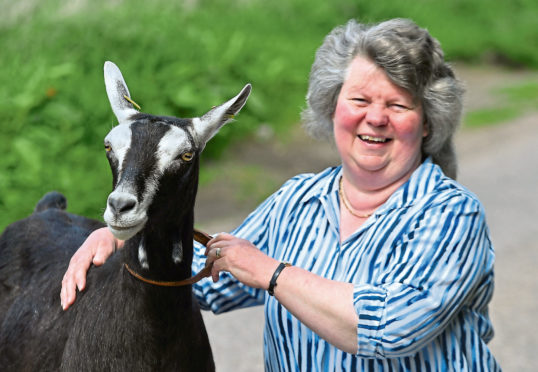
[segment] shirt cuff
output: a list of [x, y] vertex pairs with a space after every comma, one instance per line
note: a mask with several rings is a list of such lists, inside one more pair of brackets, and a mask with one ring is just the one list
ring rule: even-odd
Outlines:
[[357, 333], [357, 355], [366, 358], [374, 358], [383, 357], [382, 348], [382, 342], [383, 332], [386, 321], [386, 304], [387, 292], [385, 289], [369, 285], [355, 285], [353, 293], [353, 305], [358, 316]]

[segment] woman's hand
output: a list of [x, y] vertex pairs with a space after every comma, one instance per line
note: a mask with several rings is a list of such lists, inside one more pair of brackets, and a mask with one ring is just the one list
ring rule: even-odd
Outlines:
[[[337, 347], [349, 353], [355, 353], [357, 348], [356, 327], [358, 318], [353, 306], [353, 285], [349, 283], [339, 282], [326, 279], [295, 266], [291, 266], [282, 271], [278, 279], [274, 294], [276, 299], [301, 321], [319, 335]], [[241, 239], [228, 234], [220, 234], [208, 242], [206, 252], [207, 257], [206, 265], [213, 263], [212, 276], [214, 283], [218, 280], [220, 271], [228, 271], [238, 280], [244, 284], [256, 288], [267, 289], [274, 272], [279, 265], [279, 261], [267, 256], [247, 240]]]
[[213, 263], [212, 274], [212, 278], [214, 282], [218, 281], [220, 272], [225, 271], [231, 273], [238, 280], [244, 284], [254, 288], [258, 288], [267, 289], [268, 285], [273, 273], [279, 264], [277, 260], [269, 257], [247, 240], [241, 239], [229, 234], [223, 233], [217, 236], [208, 242], [206, 252], [207, 257], [206, 266]]
[[86, 274], [91, 264], [98, 266], [102, 265], [116, 249], [120, 249], [123, 245], [123, 241], [116, 240], [110, 231], [106, 227], [94, 231], [88, 237], [82, 245], [76, 252], [71, 259], [67, 270], [63, 277], [60, 297], [63, 310], [67, 310], [70, 305], [74, 303], [76, 296], [76, 287], [80, 292], [85, 288], [86, 282]]

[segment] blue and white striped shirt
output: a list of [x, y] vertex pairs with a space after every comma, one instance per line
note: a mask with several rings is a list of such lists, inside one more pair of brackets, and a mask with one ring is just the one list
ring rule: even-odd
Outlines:
[[[288, 312], [275, 298], [267, 295], [265, 291], [245, 286], [226, 273], [215, 285], [208, 279], [195, 286], [195, 293], [202, 307], [219, 313], [243, 307], [264, 304], [266, 317], [264, 336], [265, 370], [273, 371], [501, 371], [486, 344], [494, 336], [487, 307], [493, 293], [493, 269], [494, 255], [482, 206], [474, 195], [454, 181], [444, 176], [439, 167], [427, 159], [397, 191], [352, 235], [340, 243], [338, 182], [342, 173], [341, 167], [330, 168], [318, 174], [299, 175], [287, 182], [252, 213], [232, 234], [249, 240], [265, 253], [278, 260], [286, 261], [325, 278], [354, 284], [353, 302], [359, 319], [357, 326], [357, 351], [355, 355], [343, 352], [319, 337]], [[203, 248], [197, 244], [194, 270], [199, 271], [204, 264]]]

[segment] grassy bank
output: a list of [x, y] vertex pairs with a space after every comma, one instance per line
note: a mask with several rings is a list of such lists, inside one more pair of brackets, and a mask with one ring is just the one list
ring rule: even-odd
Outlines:
[[3, 0], [0, 4], [4, 16], [0, 24], [0, 144], [0, 230], [9, 223], [30, 213], [38, 199], [49, 190], [59, 190], [68, 197], [71, 211], [98, 218], [101, 213], [111, 182], [101, 140], [115, 122], [104, 91], [102, 68], [104, 60], [115, 61], [122, 70], [135, 100], [148, 112], [187, 117], [198, 115], [236, 94], [246, 82], [252, 82], [254, 89], [251, 98], [236, 122], [223, 130], [207, 149], [206, 158], [217, 157], [223, 150], [232, 151], [247, 134], [261, 127], [270, 128], [278, 135], [285, 135], [287, 127], [298, 121], [313, 55], [326, 32], [351, 18], [372, 22], [394, 17], [410, 17], [440, 40], [449, 58], [479, 63], [495, 61], [514, 66], [538, 67], [538, 51], [534, 46], [538, 36], [535, 20], [538, 4], [529, 0], [498, 0], [493, 8], [487, 0], [418, 1], [332, 1], [310, 0], [264, 1], [258, 0], [216, 1], [90, 1], [30, 0], [11, 2]]

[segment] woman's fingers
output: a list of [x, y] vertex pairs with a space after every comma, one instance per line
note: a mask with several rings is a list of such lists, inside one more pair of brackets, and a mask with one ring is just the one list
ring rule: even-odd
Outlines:
[[[228, 271], [225, 266], [225, 260], [223, 256], [222, 255], [222, 250], [219, 258], [216, 257], [216, 251], [215, 253], [211, 252], [211, 254], [215, 254], [215, 258], [213, 262], [211, 271], [211, 275], [213, 282], [217, 282], [219, 279], [221, 270], [222, 271]], [[218, 248], [212, 250], [217, 251], [215, 250], [220, 248]]]
[[212, 265], [211, 275], [214, 282], [218, 282], [220, 272], [228, 272], [242, 283], [255, 288], [265, 288], [278, 263], [275, 259], [269, 257], [262, 252], [250, 242], [244, 239], [238, 238], [229, 234], [220, 234], [209, 242], [208, 241], [207, 258], [206, 265]]
[[212, 264], [223, 257], [226, 250], [227, 249], [220, 244], [215, 245], [211, 248], [208, 248], [206, 254], [207, 258], [204, 266], [208, 266]]
[[71, 283], [69, 278], [65, 278], [65, 276], [63, 282], [62, 280], [61, 299], [61, 305], [63, 310], [65, 310], [72, 304], [73, 300], [72, 300], [74, 288], [75, 288], [75, 283]]
[[109, 256], [115, 251], [115, 247], [113, 246], [114, 242], [109, 240], [97, 241], [97, 247], [93, 256], [92, 262], [95, 266], [99, 266], [105, 263]]
[[219, 280], [220, 274], [220, 270], [218, 270], [214, 264], [211, 271], [211, 276], [214, 283], [215, 283]]
[[67, 270], [62, 280], [62, 287], [60, 295], [61, 299], [61, 306], [65, 311], [75, 301], [76, 295], [76, 288], [80, 291], [84, 290], [86, 283], [86, 274], [91, 264], [99, 265], [103, 264], [110, 255], [114, 252], [116, 243], [112, 235], [107, 228], [103, 228], [97, 230], [92, 233], [75, 253], [71, 259]]
[[68, 269], [65, 274], [62, 281], [61, 301], [62, 307], [65, 310], [73, 303], [76, 297], [76, 291], [77, 287], [81, 291], [86, 287], [86, 273], [92, 261], [91, 252], [88, 252], [87, 248], [81, 247], [71, 259]]
[[205, 256], [209, 256], [211, 249], [214, 245], [215, 243], [220, 242], [227, 240], [231, 240], [229, 239], [234, 237], [233, 236], [227, 233], [219, 233], [214, 237], [207, 242], [206, 244], [206, 248], [204, 254]]
[[213, 282], [217, 282], [219, 279], [219, 275], [221, 271], [228, 271], [224, 263], [223, 259], [227, 250], [230, 249], [230, 244], [231, 238], [235, 238], [229, 234], [220, 234], [214, 238], [207, 244], [206, 253], [207, 258], [206, 262], [206, 266], [212, 265], [211, 275]]
[[210, 248], [216, 243], [224, 241], [229, 241], [233, 239], [236, 239], [236, 237], [230, 234], [226, 233], [221, 233], [219, 234], [213, 238], [207, 243], [207, 247]]

